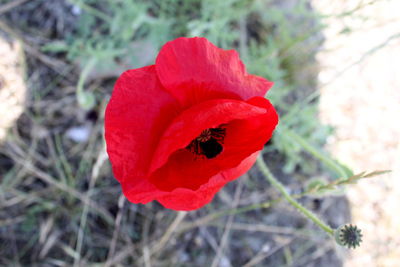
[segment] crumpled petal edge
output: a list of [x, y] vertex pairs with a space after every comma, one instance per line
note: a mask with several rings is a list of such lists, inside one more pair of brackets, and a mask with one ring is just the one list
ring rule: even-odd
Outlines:
[[156, 200], [166, 208], [177, 210], [188, 211], [198, 209], [211, 202], [216, 193], [227, 183], [238, 178], [249, 170], [255, 162], [260, 151], [256, 151], [244, 160], [236, 167], [226, 170], [210, 178], [209, 182], [203, 185], [196, 191], [184, 188], [177, 188], [170, 192], [162, 191], [153, 186], [146, 192], [138, 192], [134, 189], [130, 190], [122, 184], [123, 192], [126, 198], [131, 202], [138, 204], [145, 204], [151, 201]]

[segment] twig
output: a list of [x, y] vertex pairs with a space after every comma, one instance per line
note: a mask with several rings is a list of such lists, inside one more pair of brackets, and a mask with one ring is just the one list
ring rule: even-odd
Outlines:
[[13, 160], [21, 165], [27, 171], [46, 183], [47, 183], [63, 191], [80, 200], [85, 203], [94, 210], [101, 214], [108, 223], [113, 224], [112, 215], [108, 211], [94, 203], [91, 199], [87, 199], [83, 194], [65, 184], [58, 181], [54, 178], [36, 167], [30, 162], [28, 162], [24, 159], [22, 159], [12, 153], [7, 153]]
[[0, 6], [0, 15], [7, 12], [16, 7], [30, 0], [13, 0], [8, 3], [4, 4], [5, 5]]
[[[256, 232], [269, 233], [280, 235], [286, 235], [302, 237], [311, 238], [313, 237], [314, 232], [303, 229], [295, 230], [293, 228], [285, 227], [281, 227], [277, 226], [267, 225], [260, 223], [252, 224], [254, 223], [232, 223], [231, 228], [231, 230], [238, 231]], [[213, 222], [214, 223], [210, 223], [206, 226], [217, 227], [222, 227], [219, 223]]]
[[390, 36], [385, 40], [381, 43], [372, 48], [363, 54], [359, 59], [352, 63], [348, 65], [340, 71], [332, 78], [327, 82], [319, 86], [322, 88], [331, 83], [340, 77], [353, 67], [359, 64], [378, 51], [383, 48], [387, 45], [392, 41], [396, 39], [400, 38], [400, 32], [399, 32]]
[[[150, 225], [154, 215], [155, 214], [151, 213], [150, 216], [145, 216], [145, 221], [144, 219], [142, 230], [142, 235], [141, 233], [142, 238], [140, 247], [142, 252], [142, 256], [139, 265], [142, 266], [144, 261], [144, 265], [147, 267], [147, 266], [151, 266], [151, 262], [149, 250], [149, 239]], [[149, 210], [151, 210], [151, 206], [147, 208], [149, 208]]]
[[261, 203], [257, 203], [242, 207], [229, 209], [215, 212], [204, 216], [200, 218], [193, 222], [189, 222], [185, 223], [182, 224], [178, 231], [181, 233], [191, 229], [199, 227], [203, 225], [207, 225], [208, 223], [221, 217], [226, 216], [231, 214], [235, 214], [234, 215], [257, 209], [269, 208], [270, 207], [274, 204], [278, 203], [278, 202], [282, 201], [282, 197], [278, 199]]
[[122, 193], [118, 201], [118, 206], [119, 210], [115, 220], [115, 228], [113, 232], [112, 241], [111, 241], [107, 259], [105, 266], [106, 267], [110, 266], [110, 261], [115, 252], [116, 244], [119, 232], [122, 219], [122, 213], [124, 204], [126, 200], [125, 196]]
[[250, 261], [249, 261], [244, 265], [242, 266], [245, 267], [249, 267], [254, 266], [261, 262], [263, 260], [272, 255], [282, 248], [291, 243], [294, 239], [295, 238], [290, 238], [292, 239], [288, 239], [277, 246], [275, 247], [271, 250], [264, 252], [262, 248]]
[[[144, 243], [142, 251], [143, 251], [143, 254], [138, 264], [141, 265], [145, 264], [146, 267], [151, 266], [151, 257], [155, 254], [159, 254], [170, 239], [173, 233], [175, 233], [177, 228], [180, 224], [187, 214], [187, 212], [185, 211], [179, 211], [173, 222], [171, 223], [166, 231], [159, 241], [155, 244], [149, 248], [147, 238], [148, 237], [144, 236]], [[145, 236], [147, 231], [144, 232]], [[143, 228], [146, 228], [146, 224], [145, 227]]]
[[179, 211], [177, 214], [177, 215], [174, 220], [168, 228], [165, 233], [161, 238], [150, 250], [150, 255], [152, 255], [156, 253], [156, 252], [160, 252], [162, 249], [166, 244], [172, 235], [175, 231], [178, 226], [182, 221], [187, 214], [187, 212], [183, 211]]
[[248, 39], [247, 31], [246, 18], [247, 17], [243, 16], [239, 19], [239, 34], [240, 32], [239, 39], [239, 47], [240, 55], [242, 59], [247, 60], [248, 58], [248, 49], [247, 45]]
[[218, 244], [215, 238], [207, 229], [208, 225], [207, 226], [199, 227], [199, 232], [200, 234], [208, 243], [215, 252], [216, 254], [218, 250]]
[[18, 217], [8, 218], [0, 220], [0, 226], [1, 228], [5, 227], [9, 225], [15, 225], [19, 223], [24, 221], [25, 220], [25, 216], [16, 216]]
[[146, 244], [143, 249], [143, 256], [145, 267], [151, 267], [150, 255], [150, 251], [148, 246]]
[[78, 232], [78, 236], [76, 244], [76, 250], [77, 254], [79, 257], [78, 258], [74, 258], [74, 266], [78, 267], [80, 264], [82, 244], [83, 244], [83, 238], [85, 233], [85, 229], [87, 220], [87, 216], [89, 211], [89, 205], [87, 204], [92, 192], [92, 190], [98, 177], [100, 168], [103, 164], [107, 158], [106, 148], [105, 147], [105, 143], [103, 143], [103, 147], [101, 151], [98, 156], [97, 160], [93, 166], [92, 172], [87, 192], [85, 196], [86, 201], [84, 206], [80, 220], [80, 224]]
[[109, 266], [113, 266], [117, 265], [121, 262], [127, 257], [133, 254], [134, 251], [136, 247], [133, 243], [132, 245], [129, 245], [117, 254], [107, 261], [105, 265]]
[[[226, 225], [225, 230], [222, 236], [220, 244], [217, 251], [216, 256], [215, 256], [211, 266], [213, 267], [217, 267], [223, 255], [229, 236], [234, 217], [234, 214], [231, 214], [228, 218]], [[236, 208], [239, 203], [240, 197], [241, 191], [242, 193], [243, 181], [245, 179], [240, 179], [235, 192], [234, 199], [232, 203], [232, 208]]]

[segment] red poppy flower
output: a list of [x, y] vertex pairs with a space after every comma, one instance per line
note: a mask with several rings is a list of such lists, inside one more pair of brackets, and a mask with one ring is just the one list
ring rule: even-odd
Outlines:
[[105, 136], [109, 155], [115, 177], [121, 184], [124, 195], [133, 203], [146, 203], [156, 200], [167, 208], [178, 210], [191, 210], [200, 208], [211, 201], [213, 197], [224, 185], [245, 173], [254, 163], [259, 152], [270, 138], [278, 120], [275, 108], [263, 97], [273, 83], [263, 78], [248, 74], [236, 51], [220, 49], [204, 38], [179, 38], [165, 44], [157, 57], [155, 65], [126, 71], [118, 78], [105, 114]]

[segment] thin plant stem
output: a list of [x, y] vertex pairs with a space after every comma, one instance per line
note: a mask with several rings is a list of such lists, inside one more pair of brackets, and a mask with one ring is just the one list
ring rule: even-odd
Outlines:
[[84, 66], [78, 81], [77, 86], [77, 93], [79, 94], [83, 92], [83, 89], [85, 82], [93, 68], [96, 66], [97, 62], [96, 58], [93, 57], [89, 59], [89, 60]]
[[341, 178], [346, 178], [349, 176], [343, 168], [336, 163], [326, 155], [316, 148], [314, 147], [310, 144], [303, 138], [302, 137], [291, 130], [285, 127], [281, 127], [280, 132], [281, 130], [281, 134], [283, 134], [287, 136], [292, 140], [298, 144], [305, 150], [315, 157], [317, 159], [321, 161], [326, 166], [333, 171]]
[[281, 193], [286, 200], [300, 212], [312, 221], [323, 230], [331, 236], [335, 235], [334, 234], [334, 230], [329, 226], [322, 221], [312, 212], [306, 208], [292, 197], [286, 190], [283, 184], [282, 184], [276, 179], [263, 160], [261, 154], [257, 159], [257, 164], [264, 175], [274, 188], [275, 187]]

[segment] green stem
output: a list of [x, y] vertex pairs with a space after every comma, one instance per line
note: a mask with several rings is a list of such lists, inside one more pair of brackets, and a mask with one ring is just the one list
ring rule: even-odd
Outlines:
[[85, 82], [87, 79], [90, 73], [97, 63], [97, 62], [96, 58], [93, 57], [89, 59], [83, 68], [83, 69], [80, 75], [77, 85], [77, 93], [79, 94], [83, 92], [84, 91], [83, 89]]
[[337, 164], [326, 155], [325, 155], [320, 151], [311, 145], [303, 138], [302, 137], [291, 130], [285, 127], [281, 127], [281, 133], [287, 136], [298, 144], [303, 147], [303, 149], [310, 153], [312, 155], [319, 160], [329, 168], [333, 171], [337, 173], [340, 178], [346, 178], [349, 176], [343, 168]]
[[322, 221], [313, 213], [298, 202], [288, 193], [284, 187], [274, 176], [269, 169], [265, 163], [262, 158], [261, 154], [257, 159], [257, 163], [261, 171], [268, 180], [272, 185], [274, 187], [280, 192], [287, 201], [299, 211], [311, 220], [318, 226], [327, 233], [332, 236], [334, 235], [334, 230], [329, 226]]

